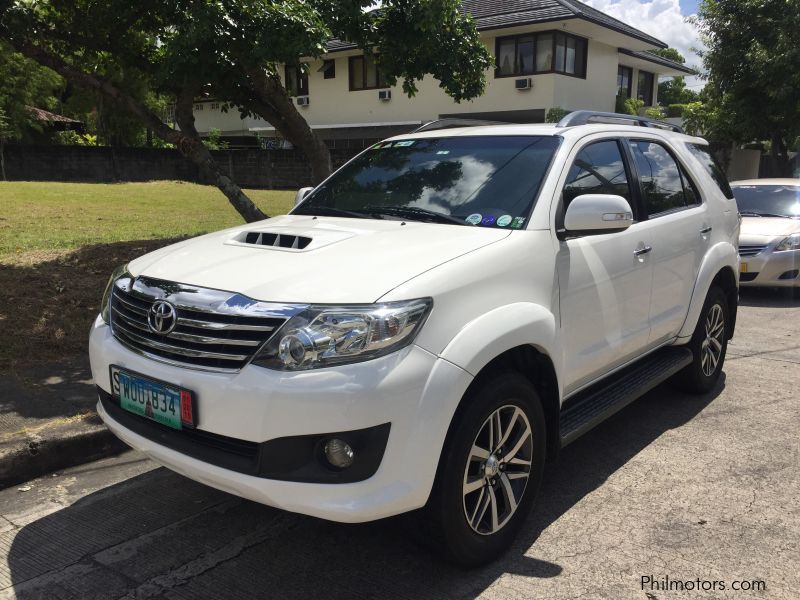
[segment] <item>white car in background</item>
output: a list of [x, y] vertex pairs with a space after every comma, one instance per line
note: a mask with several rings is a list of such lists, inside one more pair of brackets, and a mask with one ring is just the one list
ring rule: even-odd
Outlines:
[[800, 289], [800, 179], [755, 179], [732, 182], [731, 187], [736, 198], [742, 220], [739, 247], [741, 261], [740, 285], [745, 286], [782, 287], [792, 287]]

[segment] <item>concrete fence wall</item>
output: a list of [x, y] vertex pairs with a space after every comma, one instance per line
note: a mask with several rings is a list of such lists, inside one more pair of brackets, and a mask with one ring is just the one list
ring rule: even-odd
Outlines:
[[[164, 149], [63, 146], [36, 146], [8, 145], [5, 152], [6, 173], [9, 180], [30, 181], [94, 182], [98, 183], [161, 180], [180, 180], [201, 183], [209, 183], [195, 165], [180, 155], [176, 150]], [[309, 166], [303, 154], [296, 150], [252, 150], [211, 151], [222, 170], [242, 187], [286, 189], [296, 189], [311, 183]], [[331, 153], [334, 167], [338, 167], [362, 149], [354, 148], [332, 148]]]

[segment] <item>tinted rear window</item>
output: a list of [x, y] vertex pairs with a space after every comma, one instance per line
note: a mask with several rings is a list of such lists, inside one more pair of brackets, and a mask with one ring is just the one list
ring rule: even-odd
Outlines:
[[724, 172], [715, 160], [710, 152], [709, 147], [697, 144], [687, 144], [688, 148], [692, 153], [705, 168], [715, 182], [726, 198], [733, 199], [734, 196]]

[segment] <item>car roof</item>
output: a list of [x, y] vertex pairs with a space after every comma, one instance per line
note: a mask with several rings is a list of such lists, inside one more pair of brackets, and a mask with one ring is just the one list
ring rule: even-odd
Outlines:
[[681, 140], [694, 143], [708, 144], [704, 139], [659, 128], [616, 124], [592, 123], [588, 124], [560, 127], [555, 124], [509, 124], [481, 125], [428, 130], [428, 131], [404, 133], [387, 139], [392, 140], [397, 140], [475, 136], [558, 136], [566, 138], [579, 138], [591, 133], [608, 133], [618, 135], [640, 135], [644, 133], [655, 136]]
[[800, 186], [800, 178], [763, 178], [759, 179], [755, 179], [739, 180], [730, 182], [730, 187], [745, 186]]

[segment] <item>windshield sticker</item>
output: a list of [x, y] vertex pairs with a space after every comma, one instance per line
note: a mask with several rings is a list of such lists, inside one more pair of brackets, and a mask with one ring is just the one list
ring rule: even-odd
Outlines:
[[496, 221], [496, 217], [492, 215], [487, 215], [482, 219], [481, 224], [489, 226], [493, 225]]
[[509, 215], [502, 215], [504, 216], [500, 216], [497, 220], [497, 225], [500, 227], [505, 227], [509, 225], [512, 221], [512, 217]]
[[466, 217], [465, 221], [470, 224], [475, 225], [479, 224], [480, 223], [482, 219], [482, 215], [478, 213], [474, 213]]
[[518, 229], [522, 227], [525, 221], [525, 217], [516, 217], [512, 220], [511, 224], [511, 228]]
[[401, 141], [398, 141], [394, 143], [395, 148], [396, 147], [405, 147], [412, 146], [415, 142], [415, 140], [405, 140]]

